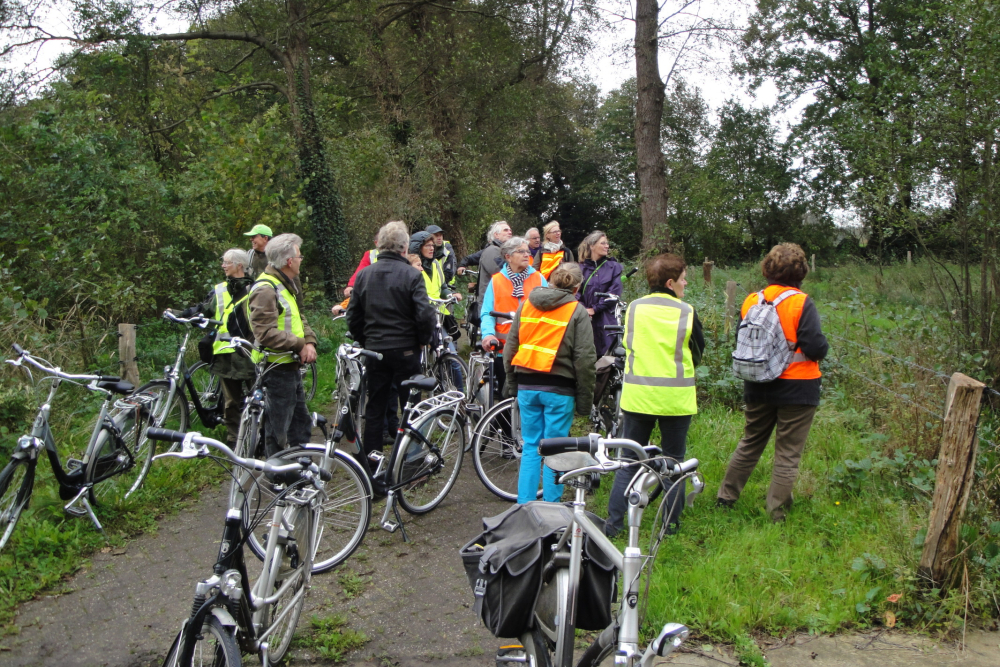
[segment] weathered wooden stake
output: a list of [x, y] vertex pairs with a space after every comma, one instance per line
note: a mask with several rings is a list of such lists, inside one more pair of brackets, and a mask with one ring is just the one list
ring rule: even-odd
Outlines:
[[712, 278], [711, 273], [715, 263], [711, 261], [706, 257], [703, 263], [703, 271], [704, 281], [708, 284], [712, 283]]
[[912, 263], [912, 253], [911, 251], [907, 251], [907, 265], [911, 265]]
[[737, 285], [735, 281], [729, 280], [726, 284], [726, 302], [725, 311], [726, 315], [725, 324], [725, 333], [728, 334], [731, 330], [733, 320], [735, 316], [736, 308], [736, 291]]
[[119, 360], [122, 379], [136, 386], [139, 386], [139, 375], [137, 363], [136, 346], [136, 327], [132, 324], [118, 324], [119, 336]]
[[816, 255], [812, 253], [811, 258], [811, 271], [814, 272], [816, 271]]
[[976, 430], [984, 384], [961, 373], [955, 373], [951, 378], [947, 393], [944, 425], [931, 512], [927, 532], [919, 565], [919, 573], [930, 580], [935, 587], [947, 588], [952, 579], [952, 561], [958, 550], [960, 524], [974, 479], [977, 450]]

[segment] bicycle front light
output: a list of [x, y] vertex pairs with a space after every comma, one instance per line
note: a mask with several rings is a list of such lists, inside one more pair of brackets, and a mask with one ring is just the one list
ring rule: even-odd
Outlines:
[[230, 599], [237, 600], [241, 597], [242, 593], [241, 585], [242, 581], [240, 573], [236, 569], [231, 569], [224, 573], [220, 587], [221, 594]]
[[663, 628], [658, 636], [651, 645], [654, 653], [660, 657], [664, 657], [668, 655], [682, 644], [689, 634], [689, 630], [685, 625], [674, 623], [668, 623]]

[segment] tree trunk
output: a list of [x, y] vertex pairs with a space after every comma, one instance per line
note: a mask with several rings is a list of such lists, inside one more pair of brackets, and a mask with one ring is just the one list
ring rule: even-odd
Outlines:
[[653, 254], [671, 249], [671, 240], [666, 218], [668, 195], [665, 178], [664, 158], [660, 141], [661, 125], [665, 96], [664, 85], [660, 77], [658, 65], [658, 0], [637, 0], [635, 48], [638, 93], [636, 107], [635, 134], [637, 157], [637, 176], [640, 188], [640, 209], [642, 225], [642, 238], [641, 249], [644, 254]]

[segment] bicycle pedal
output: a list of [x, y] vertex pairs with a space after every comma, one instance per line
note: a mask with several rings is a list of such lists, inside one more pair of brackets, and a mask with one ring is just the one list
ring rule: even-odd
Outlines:
[[87, 516], [87, 512], [85, 508], [73, 506], [65, 507], [64, 508], [65, 513], [71, 516], [76, 517], [83, 517]]
[[388, 532], [393, 533], [400, 528], [400, 524], [390, 521], [386, 521], [382, 523], [382, 528]]
[[503, 665], [516, 664], [527, 664], [529, 659], [522, 644], [510, 645], [500, 647], [497, 651], [495, 660], [497, 667], [503, 667]]

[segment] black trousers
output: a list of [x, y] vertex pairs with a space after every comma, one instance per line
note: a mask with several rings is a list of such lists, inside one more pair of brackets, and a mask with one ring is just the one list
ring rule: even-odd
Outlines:
[[[686, 453], [686, 436], [692, 419], [692, 415], [676, 416], [656, 416], [623, 411], [623, 431], [622, 438], [633, 440], [643, 446], [647, 445], [655, 425], [659, 424], [661, 436], [660, 446], [664, 455], [672, 458], [679, 462], [683, 461]], [[605, 531], [609, 536], [614, 536], [623, 528], [624, 520], [628, 507], [627, 499], [624, 495], [639, 466], [631, 466], [616, 471], [614, 484], [610, 496]], [[667, 497], [668, 523], [679, 526], [681, 513], [684, 505], [684, 485], [677, 485]], [[623, 456], [634, 459], [634, 453], [623, 450]]]
[[266, 453], [269, 457], [278, 454], [282, 449], [307, 443], [311, 440], [311, 418], [306, 403], [299, 364], [279, 364], [267, 372], [264, 377], [262, 383], [266, 393], [266, 404], [264, 420]]
[[[379, 350], [383, 356], [382, 360], [367, 358], [365, 362], [367, 382], [367, 403], [365, 411], [365, 427], [363, 439], [365, 459], [371, 451], [383, 451], [383, 434], [387, 418], [387, 409], [392, 409], [395, 413], [395, 405], [390, 405], [390, 397], [394, 394], [393, 385], [398, 386], [403, 381], [420, 372], [420, 349], [408, 350]], [[406, 400], [401, 389], [398, 396], [401, 402]]]

